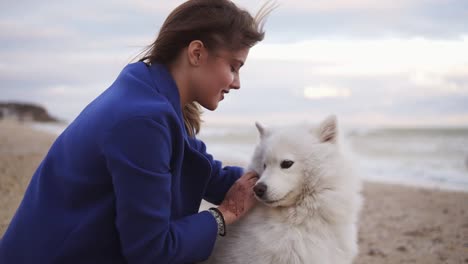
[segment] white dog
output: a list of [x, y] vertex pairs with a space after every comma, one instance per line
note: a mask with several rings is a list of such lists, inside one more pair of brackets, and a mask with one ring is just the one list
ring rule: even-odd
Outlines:
[[291, 263], [334, 264], [351, 263], [358, 252], [357, 241], [357, 228], [358, 214], [361, 206], [360, 181], [352, 171], [338, 144], [336, 118], [332, 116], [321, 123], [318, 128], [292, 127], [277, 129], [268, 129], [257, 123], [257, 127], [260, 133], [260, 141], [256, 148], [249, 169], [259, 172], [260, 178], [254, 188], [257, 197], [261, 202], [241, 220], [227, 228], [227, 236], [218, 238], [212, 255], [205, 263], [253, 264]]

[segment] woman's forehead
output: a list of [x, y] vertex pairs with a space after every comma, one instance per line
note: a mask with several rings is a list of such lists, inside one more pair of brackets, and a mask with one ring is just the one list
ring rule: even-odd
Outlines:
[[250, 48], [243, 48], [245, 49], [237, 50], [229, 50], [225, 49], [221, 50], [218, 52], [218, 56], [220, 56], [224, 58], [237, 61], [241, 64], [244, 64], [247, 58]]

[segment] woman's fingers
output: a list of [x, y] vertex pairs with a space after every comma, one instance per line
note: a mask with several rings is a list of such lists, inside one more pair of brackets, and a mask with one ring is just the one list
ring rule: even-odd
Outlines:
[[258, 180], [258, 176], [259, 177], [257, 173], [253, 171], [250, 171], [245, 174], [248, 179], [257, 178]]
[[259, 178], [257, 177], [253, 177], [249, 179], [248, 178], [248, 182], [250, 186], [251, 186], [255, 185]]
[[255, 179], [256, 181], [259, 177], [258, 174], [256, 172], [250, 171], [246, 173], [239, 178], [239, 180], [243, 181], [247, 181]]
[[259, 178], [258, 174], [254, 172], [250, 172], [252, 173], [248, 173], [247, 179], [247, 183], [250, 188], [251, 188], [255, 185]]
[[219, 208], [227, 218], [227, 223], [231, 223], [235, 221], [241, 217], [249, 210], [253, 207], [256, 202], [256, 200], [254, 196], [253, 187], [259, 178], [257, 173], [251, 171], [246, 173], [239, 178], [230, 189], [227, 193], [225, 198], [219, 207]]

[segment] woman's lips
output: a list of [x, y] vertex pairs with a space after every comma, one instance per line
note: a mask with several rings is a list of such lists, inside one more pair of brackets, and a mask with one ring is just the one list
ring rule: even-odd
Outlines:
[[221, 100], [225, 99], [224, 98], [224, 94], [230, 93], [229, 92], [229, 90], [222, 90], [221, 93]]

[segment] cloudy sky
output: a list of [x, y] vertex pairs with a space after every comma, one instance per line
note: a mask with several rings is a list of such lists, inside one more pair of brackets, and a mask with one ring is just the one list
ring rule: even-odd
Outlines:
[[[277, 2], [281, 5], [270, 16], [266, 26], [266, 40], [252, 49], [246, 64], [241, 71], [242, 88], [229, 94], [215, 112], [205, 112], [206, 123], [251, 123], [257, 119], [266, 123], [279, 122], [314, 121], [332, 113], [337, 114], [343, 123], [372, 126], [468, 126], [468, 0], [284, 0]], [[28, 101], [45, 105], [53, 115], [70, 121], [94, 98], [110, 85], [124, 66], [155, 38], [159, 28], [171, 10], [184, 1], [125, 0], [101, 1], [0, 1], [0, 101]], [[255, 14], [263, 1], [242, 0], [234, 2]]]

